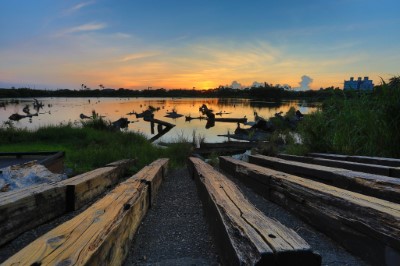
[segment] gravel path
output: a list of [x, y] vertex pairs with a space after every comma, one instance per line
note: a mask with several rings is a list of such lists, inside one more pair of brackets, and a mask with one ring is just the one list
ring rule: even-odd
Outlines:
[[196, 187], [186, 168], [172, 171], [163, 182], [160, 189], [155, 205], [149, 210], [140, 227], [135, 237], [127, 259], [124, 265], [218, 265], [218, 257], [203, 214], [202, 204], [198, 197]]

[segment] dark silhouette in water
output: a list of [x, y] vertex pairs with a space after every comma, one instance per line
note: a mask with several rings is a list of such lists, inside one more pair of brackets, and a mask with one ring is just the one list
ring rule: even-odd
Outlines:
[[24, 118], [28, 118], [27, 117], [31, 118], [33, 116], [38, 116], [38, 113], [35, 114], [21, 115], [17, 113], [12, 114], [9, 118], [9, 120], [16, 121], [18, 121]]

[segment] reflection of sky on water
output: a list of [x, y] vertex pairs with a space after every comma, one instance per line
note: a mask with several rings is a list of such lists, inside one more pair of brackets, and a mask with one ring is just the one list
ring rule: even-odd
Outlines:
[[[217, 137], [221, 134], [233, 133], [236, 127], [236, 123], [228, 123], [216, 122], [214, 127], [207, 129], [205, 128], [206, 120], [193, 120], [186, 122], [184, 117], [173, 119], [164, 117], [167, 112], [171, 112], [174, 109], [179, 113], [186, 116], [197, 117], [203, 115], [199, 112], [199, 108], [203, 103], [216, 112], [231, 113], [222, 116], [216, 115], [216, 117], [242, 118], [246, 116], [250, 122], [254, 120], [254, 112], [257, 112], [259, 116], [266, 118], [272, 117], [276, 112], [287, 112], [291, 106], [305, 114], [316, 109], [313, 107], [309, 107], [306, 101], [282, 101], [281, 103], [244, 99], [225, 99], [181, 98], [177, 99], [151, 98], [42, 98], [38, 100], [44, 103], [44, 108], [40, 110], [39, 116], [32, 117], [31, 122], [29, 118], [25, 118], [13, 124], [19, 128], [24, 128], [33, 129], [51, 124], [56, 125], [70, 122], [79, 125], [81, 121], [79, 117], [81, 113], [90, 116], [93, 110], [112, 121], [125, 117], [134, 122], [130, 124], [128, 130], [141, 132], [148, 137], [152, 137], [150, 130], [150, 123], [146, 122], [141, 119], [137, 119], [134, 115], [127, 115], [127, 113], [134, 112], [140, 113], [145, 110], [150, 106], [161, 109], [154, 113], [155, 118], [177, 125], [173, 129], [161, 138], [162, 141], [172, 141], [183, 135], [191, 141], [194, 129], [197, 135], [204, 136], [207, 142], [221, 142], [227, 140], [225, 137]], [[9, 104], [5, 107], [0, 107], [0, 123], [7, 121], [9, 116], [14, 113], [25, 114], [21, 111], [26, 104], [30, 105], [31, 113], [33, 113], [33, 100], [21, 99], [20, 104]]]

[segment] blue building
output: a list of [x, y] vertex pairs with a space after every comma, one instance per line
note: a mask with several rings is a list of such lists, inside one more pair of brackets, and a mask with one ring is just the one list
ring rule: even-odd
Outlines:
[[344, 83], [344, 90], [355, 90], [368, 91], [372, 91], [374, 87], [373, 81], [368, 78], [369, 77], [364, 77], [364, 79], [363, 79], [360, 77], [359, 76], [357, 80], [354, 80], [354, 77], [350, 77], [350, 80], [345, 80]]

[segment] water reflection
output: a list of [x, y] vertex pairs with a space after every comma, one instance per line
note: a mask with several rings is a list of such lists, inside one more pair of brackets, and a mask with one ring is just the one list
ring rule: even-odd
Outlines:
[[[204, 137], [207, 142], [218, 142], [227, 141], [226, 137], [218, 137], [229, 132], [234, 132], [237, 127], [236, 123], [228, 123], [199, 119], [205, 117], [199, 109], [204, 104], [220, 118], [245, 118], [249, 121], [254, 121], [254, 113], [267, 119], [279, 112], [287, 112], [291, 106], [302, 113], [306, 114], [316, 109], [318, 103], [290, 100], [292, 101], [271, 102], [246, 99], [214, 98], [210, 99], [196, 98], [174, 98], [170, 99], [160, 98], [41, 98], [37, 101], [42, 104], [36, 116], [32, 116], [28, 119], [23, 119], [14, 122], [14, 126], [21, 128], [35, 129], [42, 126], [64, 124], [69, 123], [80, 125], [81, 115], [91, 116], [93, 109], [100, 115], [111, 121], [116, 121], [123, 117], [128, 118], [129, 123], [127, 130], [143, 133], [149, 139], [153, 137], [150, 124], [141, 118], [136, 118], [136, 114], [142, 113], [150, 108], [154, 108], [154, 118], [176, 125], [160, 139], [164, 142], [173, 141], [183, 136], [191, 140], [194, 130], [196, 135]], [[0, 124], [7, 122], [12, 114], [27, 114], [22, 111], [27, 105], [33, 109], [34, 99], [5, 99], [0, 101]], [[187, 119], [187, 117], [194, 118], [196, 119]], [[182, 117], [174, 114], [184, 115]]]

